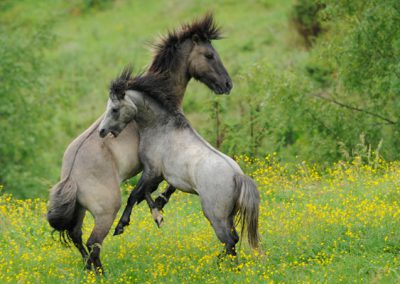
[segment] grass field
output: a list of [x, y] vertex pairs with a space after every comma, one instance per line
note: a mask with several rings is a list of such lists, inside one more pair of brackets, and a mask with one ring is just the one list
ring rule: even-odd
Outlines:
[[[387, 162], [379, 157], [396, 160], [398, 130], [397, 93], [381, 92], [379, 86], [389, 80], [392, 88], [399, 91], [398, 73], [384, 70], [399, 58], [398, 15], [394, 0], [386, 1], [337, 1], [339, 10], [330, 2], [323, 33], [313, 48], [307, 50], [295, 28], [292, 16], [295, 0], [204, 1], [60, 0], [2, 0], [0, 4], [0, 184], [0, 283], [333, 283], [400, 283], [400, 162]], [[144, 70], [151, 61], [150, 45], [161, 35], [207, 12], [213, 11], [216, 21], [222, 28], [224, 39], [213, 43], [234, 83], [231, 96], [217, 96], [200, 83], [193, 81], [188, 86], [183, 106], [186, 115], [195, 129], [214, 146], [217, 138], [214, 104], [219, 103], [223, 138], [221, 150], [237, 159], [245, 172], [256, 180], [262, 197], [260, 223], [263, 254], [254, 255], [244, 239], [240, 246], [237, 260], [218, 258], [223, 249], [201, 211], [198, 197], [177, 192], [164, 211], [164, 227], [157, 229], [145, 204], [134, 208], [131, 224], [122, 236], [105, 238], [101, 254], [106, 273], [103, 278], [86, 272], [78, 251], [61, 245], [45, 219], [48, 189], [58, 181], [62, 155], [68, 144], [104, 112], [110, 82], [127, 63], [134, 63], [136, 71]], [[360, 93], [342, 83], [358, 77], [377, 87], [376, 92], [362, 88]], [[326, 93], [349, 104], [346, 109], [323, 99]], [[84, 226], [84, 240], [88, 237], [94, 222], [88, 213]], [[123, 185], [123, 205], [136, 178]], [[374, 112], [397, 122], [387, 125], [373, 116]], [[247, 157], [241, 153], [250, 153], [259, 159]], [[375, 55], [371, 43], [380, 48]], [[301, 160], [319, 161], [312, 165]], [[377, 158], [370, 159], [374, 148]], [[332, 163], [340, 158], [348, 161]], [[386, 96], [393, 99], [378, 101]], [[370, 132], [382, 128], [382, 132]]]
[[[45, 200], [37, 199], [19, 200], [7, 195], [0, 196], [0, 282], [27, 283], [58, 283], [62, 280], [66, 283], [93, 283], [97, 282], [110, 283], [136, 282], [141, 283], [241, 283], [273, 282], [350, 283], [398, 283], [400, 279], [400, 237], [397, 229], [400, 224], [399, 183], [400, 164], [380, 162], [369, 166], [361, 165], [357, 158], [351, 163], [339, 163], [320, 173], [315, 167], [304, 164], [296, 167], [290, 167], [276, 162], [274, 156], [269, 156], [264, 160], [251, 161], [249, 157], [239, 157], [240, 163], [258, 182], [262, 197], [260, 223], [263, 255], [253, 255], [245, 240], [241, 244], [237, 263], [229, 259], [219, 260], [218, 255], [223, 249], [201, 212], [198, 197], [180, 193], [175, 194], [165, 209], [165, 225], [160, 229], [156, 228], [145, 204], [135, 208], [131, 224], [122, 236], [105, 238], [102, 255], [107, 275], [99, 278], [91, 273], [84, 272], [79, 253], [74, 249], [64, 247], [51, 237], [51, 230], [45, 219], [46, 207]], [[88, 219], [84, 225], [86, 238], [92, 226], [92, 220]], [[125, 192], [131, 187], [126, 185]]]

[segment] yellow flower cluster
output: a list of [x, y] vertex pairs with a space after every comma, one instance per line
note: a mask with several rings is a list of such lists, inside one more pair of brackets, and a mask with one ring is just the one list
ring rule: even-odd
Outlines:
[[[5, 194], [0, 196], [0, 283], [80, 282], [85, 283], [152, 283], [156, 282], [177, 283], [208, 283], [341, 282], [345, 283], [366, 281], [398, 282], [400, 273], [400, 169], [399, 162], [381, 162], [373, 165], [366, 165], [356, 160], [350, 163], [341, 162], [321, 171], [317, 165], [309, 165], [305, 162], [295, 165], [278, 163], [276, 155], [270, 155], [261, 160], [243, 156], [235, 157], [246, 173], [253, 177], [258, 184], [262, 199], [260, 207], [260, 230], [262, 245], [262, 253], [251, 252], [244, 238], [238, 246], [238, 258], [220, 257], [224, 247], [217, 239], [210, 225], [202, 214], [199, 199], [195, 196], [179, 193], [174, 194], [164, 213], [165, 224], [161, 229], [157, 229], [145, 204], [135, 207], [131, 219], [131, 224], [123, 235], [116, 237], [108, 236], [103, 244], [101, 256], [107, 274], [104, 278], [84, 271], [78, 250], [65, 248], [59, 243], [57, 234], [52, 235], [45, 218], [46, 210], [46, 201], [38, 199], [19, 200]], [[88, 238], [94, 221], [88, 216], [84, 226], [84, 239]], [[133, 186], [125, 184], [123, 192], [130, 190]]]

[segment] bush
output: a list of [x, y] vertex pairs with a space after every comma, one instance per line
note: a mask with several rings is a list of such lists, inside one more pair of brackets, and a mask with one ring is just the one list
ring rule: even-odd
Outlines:
[[[322, 66], [330, 66], [331, 85], [315, 92], [324, 92], [323, 100], [336, 108], [336, 115], [342, 125], [338, 125], [341, 132], [337, 132], [338, 140], [342, 141], [350, 150], [355, 147], [360, 136], [365, 134], [365, 142], [375, 148], [383, 141], [383, 154], [389, 159], [396, 159], [400, 157], [397, 150], [400, 145], [400, 140], [398, 136], [399, 128], [398, 106], [400, 105], [400, 72], [398, 60], [400, 53], [400, 2], [391, 0], [383, 1], [325, 1], [326, 9], [322, 12], [324, 18], [328, 19], [329, 33], [318, 42], [318, 46], [312, 52], [310, 60]], [[333, 119], [328, 119], [327, 123], [334, 123]]]
[[316, 38], [323, 30], [321, 20], [319, 17], [319, 12], [326, 6], [319, 1], [311, 0], [299, 0], [293, 7], [291, 14], [291, 18], [294, 25], [296, 29], [303, 39], [306, 47], [311, 47]]
[[[223, 130], [222, 150], [231, 154], [245, 153], [254, 156], [262, 156], [276, 151], [282, 160], [306, 160], [323, 163], [328, 163], [343, 159], [360, 152], [360, 138], [365, 149], [379, 149], [379, 154], [390, 161], [400, 158], [398, 150], [400, 146], [398, 109], [400, 105], [400, 78], [398, 58], [400, 58], [400, 5], [398, 1], [386, 0], [384, 1], [355, 1], [347, 2], [327, 1], [313, 2], [299, 1], [294, 10], [300, 15], [309, 15], [309, 20], [301, 20], [311, 25], [314, 19], [321, 19], [320, 24], [326, 27], [326, 32], [317, 39], [313, 48], [299, 65], [282, 70], [264, 61], [259, 62], [250, 70], [243, 74], [238, 87], [241, 91], [240, 99], [224, 99], [221, 103], [225, 111], [220, 116], [219, 129]], [[365, 153], [365, 161], [369, 160], [370, 154]], [[312, 9], [311, 5], [317, 5], [320, 9]], [[211, 129], [216, 129], [215, 122]]]
[[[55, 99], [51, 97], [45, 96], [41, 74], [48, 68], [42, 60], [44, 50], [52, 40], [52, 36], [49, 30], [49, 24], [33, 24], [27, 19], [14, 20], [11, 13], [3, 16], [0, 22], [0, 125], [1, 132], [0, 151], [0, 184], [4, 184], [6, 189], [18, 192], [20, 196], [26, 192], [39, 189], [42, 185], [39, 178], [45, 167], [41, 150], [45, 147], [51, 136], [50, 131], [50, 120], [52, 116], [52, 106]], [[8, 2], [8, 10], [13, 6]]]

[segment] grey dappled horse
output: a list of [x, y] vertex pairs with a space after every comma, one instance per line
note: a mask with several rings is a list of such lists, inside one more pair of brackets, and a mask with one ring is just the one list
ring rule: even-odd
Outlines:
[[[103, 115], [83, 133], [70, 144], [64, 155], [60, 182], [51, 189], [47, 218], [51, 226], [60, 232], [63, 239], [71, 239], [82, 255], [87, 269], [91, 269], [93, 264], [97, 272], [103, 271], [100, 259], [100, 250], [102, 242], [107, 235], [121, 205], [121, 196], [119, 184], [123, 181], [139, 173], [142, 169], [138, 151], [139, 143], [137, 126], [134, 121], [130, 122], [117, 138], [109, 137], [101, 140], [96, 132]], [[172, 87], [172, 91], [166, 99], [173, 101], [180, 109], [187, 84], [193, 78], [201, 81], [217, 94], [229, 93], [232, 87], [232, 82], [217, 53], [211, 44], [211, 40], [219, 39], [219, 30], [214, 24], [212, 14], [190, 24], [183, 25], [180, 29], [169, 33], [155, 47], [155, 56], [146, 74], [158, 74], [170, 79]], [[88, 252], [82, 241], [82, 223], [87, 209], [93, 215], [95, 222], [94, 228], [86, 244]], [[169, 187], [165, 194], [166, 198], [157, 198], [156, 203], [160, 210], [170, 196], [176, 188]]]
[[258, 248], [259, 244], [258, 224], [260, 196], [254, 181], [243, 173], [238, 164], [231, 158], [215, 149], [208, 143], [191, 127], [182, 113], [177, 103], [169, 100], [169, 94], [172, 90], [169, 80], [157, 74], [151, 74], [130, 78], [130, 70], [126, 69], [119, 78], [112, 83], [106, 112], [99, 128], [99, 133], [102, 138], [110, 133], [116, 137], [134, 119], [137, 123], [140, 135], [139, 156], [144, 168], [141, 178], [129, 198], [127, 205], [116, 229], [117, 234], [122, 233], [124, 226], [128, 225], [132, 207], [145, 197], [151, 209], [155, 207], [150, 195], [164, 178], [172, 186], [185, 192], [199, 195], [204, 214], [210, 222], [219, 240], [224, 243], [228, 254], [235, 255], [235, 246], [239, 239], [234, 223], [234, 219], [237, 214], [242, 221], [242, 234], [245, 227], [248, 232], [248, 240], [252, 248]]

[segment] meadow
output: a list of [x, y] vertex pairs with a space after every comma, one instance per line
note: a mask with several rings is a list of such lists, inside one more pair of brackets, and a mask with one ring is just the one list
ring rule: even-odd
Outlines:
[[[165, 224], [160, 230], [155, 225], [146, 205], [141, 205], [134, 209], [132, 222], [123, 235], [116, 237], [108, 236], [103, 245], [102, 256], [106, 271], [105, 277], [98, 277], [83, 270], [82, 260], [75, 248], [64, 247], [57, 241], [58, 235], [53, 236], [45, 220], [46, 200], [40, 199], [20, 200], [4, 194], [0, 198], [0, 283], [155, 283], [392, 283], [397, 283], [400, 279], [399, 233], [397, 229], [400, 224], [399, 184], [400, 164], [381, 161], [372, 165], [362, 165], [358, 158], [352, 163], [338, 163], [321, 173], [315, 167], [304, 163], [295, 168], [283, 165], [272, 155], [263, 159], [251, 160], [248, 156], [237, 157], [241, 164], [257, 182], [262, 196], [260, 222], [263, 255], [254, 254], [249, 248], [245, 239], [241, 243], [237, 260], [217, 257], [224, 250], [201, 211], [198, 197], [182, 193], [178, 193], [172, 197], [164, 212]], [[86, 238], [93, 224], [89, 217], [84, 226]], [[124, 189], [125, 193], [132, 187], [128, 185]]]
[[[396, 0], [347, 1], [317, 0], [184, 1], [66, 0], [2, 0], [0, 4], [0, 283], [280, 283], [400, 283], [400, 150], [400, 118], [398, 110], [400, 103], [400, 2]], [[254, 254], [243, 239], [236, 259], [218, 258], [223, 249], [201, 211], [198, 197], [177, 192], [165, 208], [163, 228], [157, 229], [145, 204], [134, 209], [131, 224], [122, 236], [106, 238], [101, 252], [106, 274], [103, 278], [86, 272], [76, 249], [62, 246], [45, 219], [48, 189], [58, 181], [63, 153], [69, 143], [105, 111], [109, 83], [127, 63], [133, 63], [137, 72], [144, 70], [152, 60], [151, 44], [168, 31], [203, 14], [212, 10], [225, 38], [213, 43], [233, 81], [234, 87], [230, 96], [217, 96], [198, 82], [190, 82], [182, 106], [193, 127], [210, 143], [237, 160], [245, 172], [256, 180], [261, 194], [260, 230], [263, 254]], [[137, 181], [136, 177], [122, 185], [123, 204]], [[88, 236], [94, 221], [88, 213], [84, 226], [84, 241]]]

